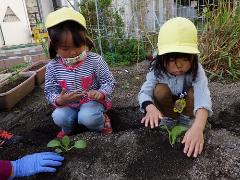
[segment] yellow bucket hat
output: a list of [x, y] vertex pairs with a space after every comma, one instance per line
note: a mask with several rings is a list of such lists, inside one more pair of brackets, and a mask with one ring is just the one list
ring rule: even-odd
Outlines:
[[45, 24], [45, 27], [48, 28], [52, 27], [62, 22], [69, 20], [75, 21], [76, 22], [83, 26], [86, 30], [86, 22], [84, 16], [78, 12], [70, 8], [64, 7], [62, 8], [57, 10], [53, 12], [52, 12], [47, 16]]
[[[47, 17], [46, 19], [45, 26], [46, 28], [50, 28], [58, 24], [68, 20], [71, 20], [76, 22], [83, 26], [85, 29], [86, 30], [87, 30], [86, 23], [86, 21], [83, 15], [80, 13], [72, 9], [67, 7], [64, 7], [62, 8], [50, 13]], [[90, 51], [94, 46], [94, 44], [90, 37], [86, 35], [86, 37], [89, 43], [89, 45], [88, 47]]]
[[198, 49], [197, 30], [194, 24], [188, 19], [181, 17], [177, 17], [172, 19], [171, 19], [164, 23], [159, 32], [158, 39], [158, 55], [162, 55], [168, 53], [176, 52], [183, 53], [196, 54], [200, 53]]

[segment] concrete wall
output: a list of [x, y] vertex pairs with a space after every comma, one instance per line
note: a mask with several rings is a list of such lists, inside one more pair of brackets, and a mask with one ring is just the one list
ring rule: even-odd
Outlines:
[[[156, 27], [156, 24], [160, 23], [159, 18], [163, 16], [161, 14], [161, 16], [155, 13], [156, 4], [155, 1], [157, 0], [113, 0], [113, 4], [112, 4], [114, 8], [118, 9], [124, 21], [126, 28], [126, 33], [130, 33], [137, 32], [144, 27], [147, 31], [155, 31]], [[161, 7], [156, 8], [161, 10]], [[162, 0], [157, 1], [162, 2]]]
[[26, 8], [25, 1], [19, 0], [0, 0], [0, 24], [2, 31], [3, 37], [0, 41], [0, 46], [7, 45], [13, 45], [30, 43], [32, 38], [30, 37], [31, 32], [29, 24], [27, 11]]
[[0, 0], [0, 47], [4, 45], [10, 46], [11, 45], [17, 45], [22, 44], [33, 43], [32, 36], [32, 28], [36, 26], [37, 21], [41, 22], [45, 22], [47, 16], [52, 10], [53, 12], [52, 0]]
[[112, 4], [113, 8], [119, 11], [119, 13], [121, 16], [124, 22], [125, 26], [125, 32], [127, 36], [130, 32], [131, 32], [134, 27], [134, 24], [131, 22], [134, 20], [133, 17], [133, 13], [131, 8], [131, 4], [130, 0], [113, 0]]
[[42, 19], [44, 23], [46, 19], [46, 18], [49, 13], [53, 11], [53, 5], [51, 0], [39, 0], [39, 4], [41, 11]]
[[39, 21], [41, 20], [40, 14], [38, 8], [37, 0], [25, 0], [26, 4], [27, 11], [29, 19], [30, 26], [32, 29], [35, 25], [36, 27], [36, 20], [40, 20]]
[[49, 13], [53, 11], [53, 7], [52, 0], [25, 0], [26, 4], [26, 6], [29, 18], [31, 28], [35, 26], [36, 26], [36, 20], [43, 22], [45, 22], [46, 18]]
[[176, 4], [175, 4], [174, 0], [113, 0], [112, 6], [117, 9], [118, 9], [124, 21], [126, 28], [126, 33], [132, 33], [133, 31], [137, 32], [139, 28], [140, 29], [144, 29], [143, 28], [149, 32], [158, 32], [159, 29], [164, 22], [169, 19], [177, 16], [181, 16], [189, 18], [193, 18], [196, 17], [196, 10], [192, 7], [185, 5], [184, 7], [183, 5], [177, 8]]

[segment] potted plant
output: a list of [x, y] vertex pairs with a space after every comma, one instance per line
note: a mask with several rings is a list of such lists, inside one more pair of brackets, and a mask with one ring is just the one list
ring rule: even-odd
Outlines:
[[10, 77], [5, 81], [1, 83], [0, 84], [0, 109], [3, 110], [9, 110], [18, 102], [33, 90], [35, 86], [35, 78], [36, 72], [32, 72], [30, 71], [28, 72], [21, 72], [17, 73], [13, 76]]
[[23, 72], [31, 71], [35, 71], [36, 72], [35, 81], [37, 86], [39, 86], [44, 82], [45, 78], [45, 76], [46, 66], [49, 61], [47, 60], [44, 60], [36, 62], [24, 69], [23, 68]]
[[26, 63], [23, 63], [14, 65], [13, 66], [8, 68], [0, 69], [0, 83], [4, 82], [6, 80], [12, 76], [18, 73], [24, 68], [28, 66], [28, 64]]

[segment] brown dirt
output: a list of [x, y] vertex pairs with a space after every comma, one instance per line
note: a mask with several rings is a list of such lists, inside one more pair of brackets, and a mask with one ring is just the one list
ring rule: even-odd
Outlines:
[[35, 71], [41, 68], [46, 65], [46, 63], [43, 63], [36, 65], [29, 69], [28, 71]]
[[[64, 165], [58, 169], [57, 173], [49, 174], [41, 174], [28, 178], [21, 178], [24, 179], [44, 180], [51, 179], [67, 180], [88, 179], [177, 179], [237, 179], [240, 175], [240, 133], [239, 129], [240, 125], [239, 111], [240, 105], [240, 83], [225, 85], [218, 83], [211, 83], [210, 87], [212, 94], [215, 115], [210, 120], [213, 128], [206, 135], [206, 144], [203, 154], [198, 158], [187, 158], [182, 152], [182, 147], [179, 143], [175, 147], [170, 147], [166, 133], [157, 128], [153, 129], [146, 128], [139, 122], [143, 115], [140, 112], [136, 99], [141, 85], [145, 79], [148, 62], [143, 62], [136, 66], [121, 68], [114, 68], [112, 71], [117, 81], [117, 85], [113, 101], [114, 106], [112, 110], [108, 112], [112, 122], [114, 133], [108, 136], [104, 136], [86, 131], [75, 135], [71, 137], [72, 140], [83, 139], [87, 142], [87, 148], [83, 150], [73, 150], [64, 155]], [[5, 159], [14, 160], [30, 153], [40, 152], [52, 150], [45, 146], [50, 140], [54, 138], [59, 129], [54, 124], [51, 117], [52, 109], [46, 102], [42, 88], [35, 88], [35, 90], [14, 107], [11, 112], [0, 112], [0, 121], [3, 128], [24, 137], [24, 139], [21, 143], [12, 145], [6, 148], [0, 149], [0, 159]]]
[[0, 88], [0, 93], [4, 93], [12, 89], [17, 86], [23, 82], [27, 79], [29, 78], [27, 77], [18, 77], [14, 78], [14, 76], [10, 78], [9, 77], [9, 82], [3, 86], [1, 87]]

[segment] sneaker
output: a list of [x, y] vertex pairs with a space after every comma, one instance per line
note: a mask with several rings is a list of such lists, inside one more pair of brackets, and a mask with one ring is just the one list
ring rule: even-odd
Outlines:
[[104, 127], [101, 131], [102, 134], [111, 134], [113, 132], [111, 124], [111, 121], [107, 114], [105, 112], [104, 117]]
[[20, 142], [22, 138], [21, 136], [14, 135], [11, 133], [4, 130], [0, 129], [0, 147], [4, 147], [12, 144]]

